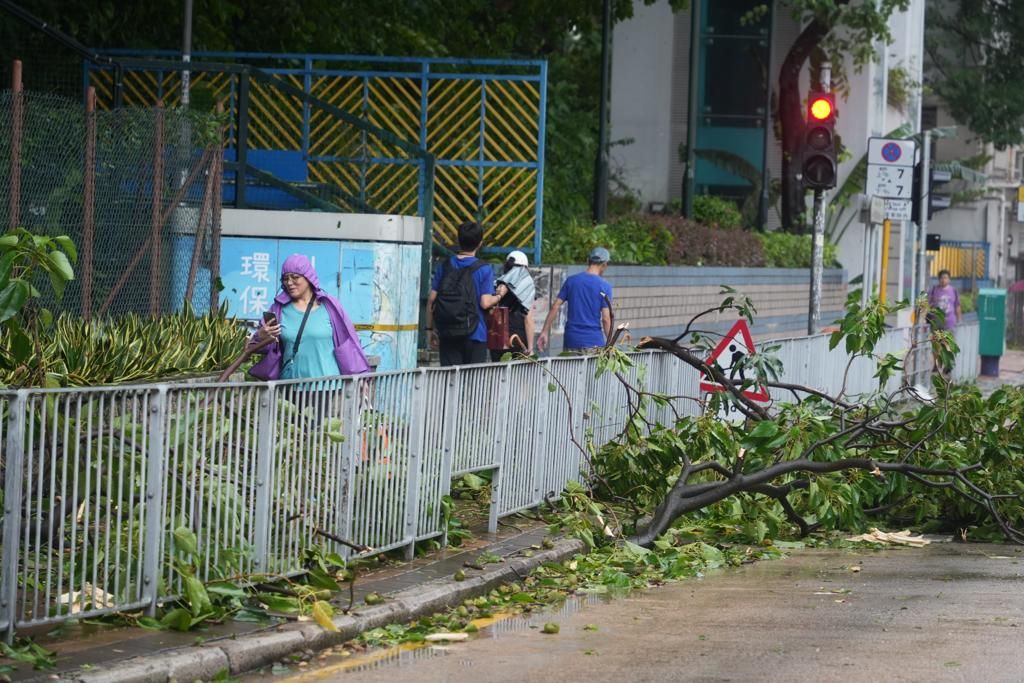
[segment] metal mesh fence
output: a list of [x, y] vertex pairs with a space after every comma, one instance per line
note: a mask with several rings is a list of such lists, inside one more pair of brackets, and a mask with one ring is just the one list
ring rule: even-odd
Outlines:
[[220, 214], [220, 156], [208, 133], [196, 113], [158, 108], [89, 113], [81, 101], [49, 94], [0, 90], [0, 228], [21, 227], [46, 236], [67, 235], [73, 239], [80, 255], [75, 280], [54, 308], [84, 315], [158, 314], [180, 309], [187, 298], [198, 311], [217, 304], [213, 283], [218, 274], [216, 264], [218, 238], [215, 223]]

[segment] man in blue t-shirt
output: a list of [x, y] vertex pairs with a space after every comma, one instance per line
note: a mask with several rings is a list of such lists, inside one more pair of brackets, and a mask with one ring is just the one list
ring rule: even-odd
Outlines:
[[549, 312], [537, 342], [538, 349], [542, 351], [547, 347], [551, 328], [563, 303], [569, 303], [563, 345], [564, 351], [585, 351], [604, 346], [611, 333], [612, 318], [611, 313], [612, 285], [602, 277], [609, 264], [610, 254], [606, 248], [598, 247], [591, 250], [586, 271], [571, 276], [565, 280]]
[[431, 329], [431, 345], [439, 349], [441, 366], [447, 366], [490, 362], [487, 346], [487, 332], [483, 313], [498, 303], [508, 288], [501, 284], [496, 292], [493, 272], [490, 265], [482, 262], [471, 272], [477, 312], [476, 325], [469, 334], [454, 333], [440, 324], [434, 325], [435, 306], [444, 275], [449, 269], [460, 270], [473, 267], [479, 262], [475, 255], [483, 240], [483, 228], [475, 222], [467, 222], [458, 227], [459, 251], [436, 268], [433, 275], [431, 289], [428, 300], [428, 325]]

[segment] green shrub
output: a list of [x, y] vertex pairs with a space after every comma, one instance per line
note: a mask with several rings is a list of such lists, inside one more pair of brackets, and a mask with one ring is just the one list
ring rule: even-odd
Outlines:
[[965, 314], [977, 311], [976, 310], [976, 303], [974, 295], [968, 291], [959, 295], [961, 306], [961, 313]]
[[696, 222], [707, 226], [717, 227], [723, 229], [732, 229], [741, 228], [743, 221], [742, 213], [732, 201], [711, 195], [701, 195], [694, 198], [693, 205], [693, 214]]
[[[225, 316], [226, 309], [198, 317], [189, 309], [152, 320], [132, 314], [115, 320], [95, 320], [88, 322], [66, 313], [57, 316], [50, 335], [43, 341], [42, 352], [51, 385], [78, 386], [154, 381], [192, 374], [219, 372], [242, 352], [247, 336], [246, 329], [236, 321]], [[25, 384], [24, 373], [17, 368], [0, 374], [0, 381], [7, 386]], [[2, 338], [0, 342], [0, 354], [10, 353], [10, 338]]]
[[[812, 235], [797, 235], [780, 231], [757, 233], [763, 249], [766, 267], [783, 268], [809, 268], [811, 264], [811, 255]], [[824, 267], [832, 267], [836, 265], [836, 257], [837, 249], [836, 245], [826, 242], [824, 248]]]
[[625, 264], [664, 265], [672, 236], [662, 225], [646, 216], [636, 215], [617, 219], [606, 224], [594, 225], [582, 220], [571, 220], [557, 229], [545, 232], [543, 259], [545, 263], [572, 264], [584, 263], [593, 247], [602, 246], [608, 248], [611, 253], [613, 262]]

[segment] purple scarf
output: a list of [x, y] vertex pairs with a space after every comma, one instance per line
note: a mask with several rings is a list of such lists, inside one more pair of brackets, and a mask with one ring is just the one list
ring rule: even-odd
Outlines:
[[[361, 347], [353, 324], [338, 300], [321, 289], [318, 276], [307, 256], [293, 254], [284, 261], [281, 270], [282, 275], [289, 273], [300, 274], [308, 280], [313, 290], [315, 300], [326, 309], [333, 329], [334, 354], [342, 375], [357, 375], [369, 372], [370, 368]], [[269, 346], [264, 358], [251, 368], [249, 372], [253, 377], [263, 380], [279, 380], [281, 370], [282, 352], [279, 343]], [[292, 301], [286, 292], [282, 290], [275, 298], [270, 310], [280, 321], [282, 308]]]

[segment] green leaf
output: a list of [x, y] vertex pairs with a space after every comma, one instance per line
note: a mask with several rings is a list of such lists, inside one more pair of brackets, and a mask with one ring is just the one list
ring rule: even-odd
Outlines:
[[52, 239], [65, 252], [72, 262], [77, 262], [77, 249], [72, 239], [67, 236], [58, 236]]
[[630, 541], [626, 541], [624, 547], [627, 554], [634, 558], [639, 559], [651, 553], [651, 551]]
[[140, 627], [152, 630], [163, 630], [168, 627], [156, 619], [151, 617], [141, 617], [136, 620], [136, 624]]
[[206, 586], [207, 592], [216, 595], [228, 597], [245, 598], [250, 594], [244, 589], [233, 583], [227, 582], [212, 583]]
[[175, 547], [178, 551], [188, 555], [194, 555], [197, 551], [197, 541], [195, 533], [187, 527], [181, 526], [174, 530], [173, 534]]
[[19, 241], [18, 235], [7, 234], [0, 237], [0, 249], [8, 249], [17, 245]]
[[307, 581], [309, 585], [316, 588], [329, 590], [333, 592], [340, 592], [341, 588], [335, 580], [320, 568], [314, 568], [309, 572]]
[[5, 286], [10, 277], [13, 267], [14, 262], [17, 257], [17, 253], [9, 252], [3, 255], [0, 259], [0, 285]]
[[756, 427], [747, 435], [746, 441], [750, 442], [770, 439], [778, 433], [779, 427], [776, 422], [767, 420], [758, 423]]
[[32, 344], [32, 339], [17, 325], [11, 326], [12, 321], [8, 325], [8, 332], [11, 338], [10, 345], [12, 358], [18, 363], [23, 363], [28, 362], [33, 353]]
[[485, 480], [477, 475], [472, 473], [468, 473], [463, 476], [463, 483], [469, 488], [474, 491], [477, 491], [483, 488], [486, 484]]
[[201, 614], [212, 610], [212, 604], [205, 588], [200, 580], [193, 576], [185, 576], [184, 579], [186, 592], [186, 596], [190, 604], [192, 616], [197, 617]]
[[22, 280], [12, 280], [0, 292], [0, 322], [6, 321], [19, 313], [28, 299], [31, 291], [30, 285], [26, 282]]
[[170, 629], [183, 632], [190, 630], [192, 623], [192, 616], [190, 612], [182, 608], [174, 608], [166, 614], [160, 621], [161, 624]]
[[70, 281], [74, 279], [74, 272], [67, 255], [60, 251], [52, 251], [47, 254], [47, 260], [53, 272], [65, 281]]
[[301, 606], [299, 600], [295, 598], [265, 593], [261, 593], [256, 597], [262, 604], [266, 605], [268, 610], [289, 614], [299, 614], [301, 611]]

